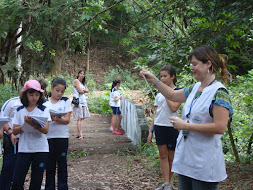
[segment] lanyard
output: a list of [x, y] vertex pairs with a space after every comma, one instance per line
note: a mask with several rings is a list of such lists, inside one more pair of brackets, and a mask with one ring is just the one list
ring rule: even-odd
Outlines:
[[[197, 91], [191, 103], [190, 109], [187, 115], [186, 114], [187, 119], [187, 123], [189, 123], [189, 120], [191, 112], [193, 106], [196, 102], [197, 100], [200, 96], [199, 95], [196, 99], [196, 97]], [[184, 139], [186, 139], [188, 134], [189, 134], [189, 131], [183, 130]], [[211, 81], [211, 82], [208, 86], [212, 85], [215, 81], [216, 79], [215, 77], [213, 81]]]

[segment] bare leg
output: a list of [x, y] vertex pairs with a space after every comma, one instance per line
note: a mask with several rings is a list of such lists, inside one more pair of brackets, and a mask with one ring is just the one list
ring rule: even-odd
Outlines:
[[82, 119], [78, 119], [77, 122], [77, 135], [78, 137], [82, 137]]
[[112, 121], [113, 131], [116, 131], [117, 121], [117, 115], [113, 114], [112, 115]]
[[170, 170], [171, 170], [169, 162], [169, 151], [167, 145], [158, 145], [159, 154], [160, 158], [160, 166], [162, 173], [162, 175], [165, 183], [166, 181], [169, 185], [170, 183]]
[[121, 115], [116, 115], [118, 116], [117, 125], [117, 131], [121, 130], [120, 129], [120, 124], [122, 119], [122, 115], [120, 114]]
[[169, 179], [170, 183], [173, 176], [174, 173], [172, 172], [171, 171], [173, 161], [174, 157], [174, 155], [175, 151], [169, 150], [168, 149], [169, 163], [169, 168], [170, 166], [169, 175]]

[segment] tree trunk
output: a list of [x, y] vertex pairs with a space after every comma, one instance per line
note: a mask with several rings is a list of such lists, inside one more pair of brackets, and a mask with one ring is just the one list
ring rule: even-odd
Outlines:
[[237, 148], [236, 148], [232, 132], [231, 126], [232, 118], [231, 118], [228, 123], [228, 131], [231, 144], [232, 148], [235, 158], [236, 162], [240, 162], [240, 160], [238, 154]]
[[252, 133], [248, 142], [247, 153], [249, 158], [248, 162], [250, 163], [250, 156], [252, 152], [252, 148], [253, 138], [253, 133]]
[[53, 68], [52, 68], [50, 73], [51, 75], [55, 75], [58, 76], [61, 72], [62, 65], [64, 57], [64, 49], [62, 48], [58, 49], [57, 49], [55, 53], [55, 55], [53, 59], [54, 60], [54, 64]]
[[90, 38], [91, 32], [89, 31], [88, 39], [87, 46], [87, 59], [86, 72], [87, 74], [89, 72], [90, 60]]
[[[18, 71], [18, 81], [19, 81], [21, 76], [22, 70], [22, 56], [20, 52], [19, 53], [20, 47], [20, 46], [19, 44], [16, 48], [16, 55], [17, 63], [16, 67]], [[19, 26], [19, 29], [17, 31], [17, 36], [22, 30], [22, 21]], [[21, 41], [22, 40], [22, 36], [21, 36], [17, 38], [17, 43], [18, 45]]]

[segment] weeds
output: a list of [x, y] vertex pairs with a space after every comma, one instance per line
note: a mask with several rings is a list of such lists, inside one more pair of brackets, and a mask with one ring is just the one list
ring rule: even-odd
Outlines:
[[72, 151], [68, 153], [67, 157], [68, 159], [75, 158], [79, 158], [88, 156], [90, 154], [85, 150], [81, 150], [83, 151], [79, 152], [75, 150], [76, 151]]

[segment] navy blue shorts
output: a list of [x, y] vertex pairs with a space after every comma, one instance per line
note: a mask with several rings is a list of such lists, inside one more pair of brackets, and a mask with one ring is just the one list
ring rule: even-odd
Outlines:
[[111, 105], [111, 108], [113, 112], [114, 115], [120, 115], [121, 113], [121, 112], [119, 107], [112, 107]]
[[156, 145], [164, 145], [164, 144], [168, 145], [168, 149], [174, 151], [176, 146], [176, 141], [179, 133], [178, 130], [172, 127], [167, 127], [154, 125], [154, 129], [156, 141]]

